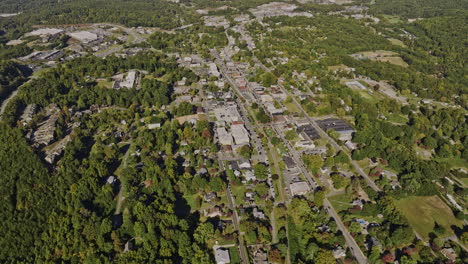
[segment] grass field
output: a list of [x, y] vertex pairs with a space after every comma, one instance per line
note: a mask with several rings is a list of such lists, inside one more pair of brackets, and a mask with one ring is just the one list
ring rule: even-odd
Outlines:
[[404, 67], [408, 67], [408, 65], [401, 57], [395, 56], [391, 56], [393, 57], [381, 57], [375, 58], [375, 60], [383, 62], [387, 62], [392, 64]]
[[230, 258], [231, 262], [229, 263], [236, 264], [241, 263], [240, 254], [238, 249], [236, 248], [238, 247], [230, 247], [229, 250]]
[[435, 158], [434, 160], [438, 162], [440, 162], [447, 163], [450, 168], [468, 168], [468, 167], [465, 160], [460, 158]]
[[389, 23], [399, 23], [404, 22], [397, 16], [387, 15], [383, 15], [384, 18], [387, 19]]
[[394, 45], [397, 45], [402, 47], [406, 47], [406, 45], [400, 40], [392, 38], [387, 39]]
[[287, 109], [290, 113], [295, 113], [299, 112], [299, 110], [297, 106], [292, 102], [288, 102], [290, 103], [285, 103], [285, 105]]
[[397, 206], [407, 218], [410, 224], [415, 230], [418, 233], [427, 240], [434, 227], [435, 221], [446, 229], [445, 235], [449, 236], [454, 234], [451, 228], [452, 225], [462, 226], [462, 221], [455, 218], [450, 208], [437, 196], [414, 196], [397, 201]]
[[345, 210], [346, 210], [352, 206], [351, 201], [352, 203], [352, 196], [347, 194], [343, 194], [334, 196], [328, 198], [329, 201], [332, 205], [334, 209], [338, 212]]

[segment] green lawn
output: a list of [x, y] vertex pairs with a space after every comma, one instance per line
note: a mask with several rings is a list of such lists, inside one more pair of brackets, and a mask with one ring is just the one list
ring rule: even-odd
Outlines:
[[352, 207], [351, 203], [352, 201], [352, 195], [342, 194], [341, 195], [333, 196], [328, 198], [329, 201], [332, 205], [334, 209], [338, 212], [345, 210]]
[[414, 196], [397, 201], [397, 206], [407, 218], [410, 224], [415, 230], [417, 232], [427, 240], [429, 237], [429, 233], [433, 231], [435, 221], [446, 229], [445, 235], [449, 236], [454, 234], [451, 228], [452, 225], [463, 226], [463, 221], [456, 219], [451, 210], [438, 196]]
[[388, 119], [389, 122], [393, 122], [402, 124], [406, 124], [408, 122], [408, 118], [405, 116], [397, 114], [389, 114], [391, 115], [386, 115]]
[[200, 208], [196, 205], [196, 201], [195, 201], [197, 196], [199, 196], [199, 194], [196, 194], [192, 195], [184, 195], [184, 199], [186, 200], [188, 205], [190, 206], [191, 210], [196, 210]]
[[229, 249], [229, 253], [231, 262], [229, 263], [234, 264], [236, 264], [241, 263], [240, 254], [238, 249], [236, 248], [238, 247], [230, 247]]
[[389, 15], [383, 15], [384, 18], [388, 20], [388, 22], [393, 23], [399, 23], [404, 22], [399, 18], [401, 17]]
[[447, 163], [448, 164], [450, 168], [467, 168], [466, 162], [464, 159], [458, 158], [436, 158], [435, 161], [443, 163]]
[[284, 104], [287, 109], [290, 113], [295, 113], [299, 112], [299, 110], [297, 106], [297, 105], [292, 102], [288, 102], [290, 103], [286, 103]]
[[245, 201], [245, 197], [246, 187], [243, 185], [239, 185], [241, 186], [231, 186], [231, 187], [235, 201], [236, 205], [238, 205], [245, 204], [244, 199]]

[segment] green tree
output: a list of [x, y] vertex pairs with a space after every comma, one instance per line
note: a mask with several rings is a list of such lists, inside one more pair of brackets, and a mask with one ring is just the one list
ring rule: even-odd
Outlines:
[[332, 252], [330, 250], [320, 249], [317, 254], [317, 255], [314, 260], [314, 263], [317, 264], [331, 264], [336, 263], [336, 261], [334, 257]]

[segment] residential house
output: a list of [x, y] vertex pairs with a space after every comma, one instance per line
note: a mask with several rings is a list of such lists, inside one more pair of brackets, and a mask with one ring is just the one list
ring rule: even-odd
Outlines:
[[225, 248], [216, 248], [215, 251], [215, 256], [216, 264], [225, 264], [230, 263], [230, 259], [229, 250]]

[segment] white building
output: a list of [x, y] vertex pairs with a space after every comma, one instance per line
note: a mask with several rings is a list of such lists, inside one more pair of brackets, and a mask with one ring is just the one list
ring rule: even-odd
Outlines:
[[214, 109], [214, 113], [217, 120], [218, 121], [222, 121], [230, 123], [242, 120], [237, 108], [236, 104], [231, 106], [219, 107]]
[[98, 35], [94, 33], [87, 31], [77, 31], [79, 32], [74, 32], [67, 34], [71, 37], [80, 41], [80, 42], [87, 43], [94, 41], [98, 39]]
[[234, 138], [235, 143], [238, 145], [244, 144], [248, 144], [250, 140], [248, 132], [243, 124], [232, 124], [231, 127], [231, 131], [232, 135]]
[[245, 170], [243, 173], [243, 174], [245, 178], [246, 182], [251, 181], [256, 181], [257, 179], [255, 175], [252, 170]]
[[136, 78], [136, 71], [130, 71], [127, 76], [125, 80], [126, 81], [124, 81], [120, 83], [120, 87], [124, 87], [129, 89], [133, 88]]
[[300, 182], [295, 182], [290, 184], [290, 189], [292, 196], [303, 195], [310, 191], [310, 187], [309, 186], [306, 182], [302, 181], [298, 181]]
[[209, 70], [210, 74], [214, 76], [219, 78], [220, 76], [220, 74], [217, 67], [215, 63], [210, 63], [209, 66]]
[[228, 133], [224, 127], [218, 127], [217, 129], [217, 133], [220, 145], [231, 145], [233, 144], [233, 140], [231, 135]]
[[308, 140], [300, 140], [295, 143], [295, 147], [300, 148], [308, 149], [312, 149], [316, 147], [315, 146], [314, 143]]

